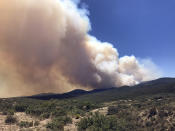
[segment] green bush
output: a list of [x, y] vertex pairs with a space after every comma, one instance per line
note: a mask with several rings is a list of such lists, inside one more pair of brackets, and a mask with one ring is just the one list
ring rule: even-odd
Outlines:
[[78, 124], [78, 131], [119, 131], [134, 130], [134, 129], [130, 123], [128, 123], [123, 119], [117, 119], [117, 117], [115, 116], [105, 116], [100, 114], [100, 113], [97, 112], [91, 116], [83, 118]]
[[107, 131], [111, 130], [114, 131], [112, 130], [116, 131], [118, 129], [117, 126], [117, 120], [113, 117], [107, 117], [98, 113], [95, 113], [95, 114], [89, 117], [85, 118], [82, 119], [78, 124], [78, 130], [81, 131], [89, 130], [92, 131]]
[[34, 124], [34, 126], [38, 126], [40, 124], [39, 121], [35, 121]]
[[157, 113], [157, 111], [155, 107], [150, 109], [148, 118], [149, 118], [156, 115]]
[[72, 110], [72, 114], [76, 116], [76, 115], [83, 116], [86, 114], [86, 111], [81, 110], [81, 109], [76, 108]]
[[13, 124], [17, 122], [17, 120], [14, 116], [10, 115], [8, 115], [5, 120], [5, 123], [8, 124]]
[[53, 131], [63, 131], [64, 129], [64, 124], [63, 123], [54, 121], [55, 122], [48, 123], [46, 126], [46, 128], [51, 129]]
[[46, 112], [46, 113], [41, 114], [41, 118], [48, 119], [50, 116], [50, 114]]
[[78, 115], [77, 113], [75, 116], [75, 119], [79, 119], [80, 117], [79, 113]]
[[83, 111], [88, 111], [93, 109], [98, 108], [97, 104], [92, 103], [87, 101], [79, 103], [78, 102], [77, 108], [80, 109], [85, 110]]
[[65, 116], [66, 115], [66, 111], [62, 109], [57, 110], [53, 111], [52, 116], [57, 117]]
[[108, 115], [112, 115], [118, 113], [118, 109], [117, 106], [110, 106], [108, 109]]
[[25, 112], [27, 108], [27, 105], [23, 104], [17, 104], [17, 106], [16, 104], [14, 108], [16, 112]]
[[62, 117], [54, 118], [51, 123], [48, 123], [46, 127], [54, 131], [62, 130], [61, 131], [64, 129], [64, 125], [69, 124], [67, 123], [72, 123], [72, 119], [69, 117], [66, 116]]
[[25, 121], [21, 121], [18, 125], [22, 128], [28, 128], [33, 126], [33, 121], [31, 122]]
[[26, 113], [31, 115], [38, 116], [39, 116], [44, 112], [42, 108], [41, 107], [37, 108], [39, 107], [33, 107], [31, 106], [27, 108]]
[[14, 115], [14, 110], [12, 109], [8, 109], [10, 110], [3, 111], [3, 115]]

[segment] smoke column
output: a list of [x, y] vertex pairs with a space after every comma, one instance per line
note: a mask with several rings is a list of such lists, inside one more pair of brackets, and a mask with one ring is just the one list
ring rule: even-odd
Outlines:
[[87, 14], [87, 10], [78, 8], [76, 3], [69, 0], [1, 0], [0, 3], [0, 97], [7, 97], [24, 95], [28, 95], [46, 92], [63, 92], [78, 88], [90, 89], [95, 88], [104, 88], [114, 86], [118, 87], [124, 85], [133, 85], [145, 81], [157, 78], [158, 76], [155, 65], [149, 60], [144, 60], [150, 64], [145, 64], [139, 60], [137, 60], [135, 56], [129, 56], [119, 57], [119, 54], [116, 48], [111, 44], [107, 42], [102, 42], [93, 36], [89, 35], [88, 33], [91, 29], [90, 21]]

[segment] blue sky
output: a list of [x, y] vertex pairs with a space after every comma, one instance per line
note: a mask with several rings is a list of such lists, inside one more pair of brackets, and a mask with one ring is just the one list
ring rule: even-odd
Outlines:
[[140, 58], [150, 58], [162, 71], [164, 76], [175, 77], [175, 0], [81, 0], [81, 2], [86, 4], [90, 13], [89, 17], [91, 22], [92, 28], [91, 34], [95, 36], [100, 40], [109, 42], [113, 44], [118, 50], [120, 56], [129, 55], [134, 55]]

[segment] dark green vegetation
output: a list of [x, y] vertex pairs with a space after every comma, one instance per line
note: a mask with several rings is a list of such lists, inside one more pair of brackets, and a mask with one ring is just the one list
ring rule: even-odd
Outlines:
[[[55, 131], [62, 130], [63, 130], [64, 125], [65, 125], [72, 122], [72, 117], [84, 116], [85, 114], [91, 110], [95, 109], [100, 107], [100, 104], [95, 103], [91, 102], [82, 102], [75, 100], [68, 99], [66, 100], [52, 100], [54, 99], [47, 101], [39, 100], [24, 98], [14, 98], [10, 99], [0, 99], [0, 110], [6, 114], [11, 114], [12, 111], [13, 113], [13, 114], [9, 116], [12, 117], [15, 112], [25, 112], [25, 113], [38, 118], [42, 120], [49, 118], [50, 118], [53, 120], [47, 124], [46, 127], [47, 128]], [[16, 123], [22, 128], [27, 128], [33, 126], [33, 123], [27, 122], [28, 121], [23, 121], [19, 123]], [[10, 119], [8, 118], [6, 123], [14, 123], [10, 117]]]
[[86, 131], [84, 130], [93, 131], [120, 131], [125, 130], [134, 129], [134, 127], [128, 123], [127, 123], [122, 119], [118, 119], [117, 117], [113, 116], [105, 116], [97, 112], [96, 113], [90, 116], [83, 118], [78, 124], [78, 131]]
[[[133, 87], [111, 88], [107, 90], [96, 90], [90, 93], [84, 93], [87, 91], [83, 91], [83, 94], [78, 92], [79, 95], [58, 99], [50, 99], [53, 97], [49, 95], [50, 100], [43, 100], [43, 98], [48, 98], [47, 95], [42, 96], [42, 100], [39, 101], [40, 96], [37, 96], [37, 99], [27, 98], [20, 98], [0, 99], [0, 111], [9, 116], [12, 117], [15, 112], [24, 112], [27, 114], [43, 119], [51, 118], [53, 120], [45, 126], [49, 129], [57, 131], [62, 130], [66, 124], [72, 123], [72, 118], [82, 118], [78, 124], [78, 131], [125, 131], [129, 130], [140, 131], [153, 131], [151, 130], [162, 131], [167, 130], [171, 131], [175, 130], [175, 79], [165, 78], [163, 79], [159, 79], [155, 81], [147, 82], [141, 84]], [[108, 107], [107, 115], [98, 113], [92, 114], [91, 111], [101, 107]], [[23, 127], [27, 127], [31, 126], [30, 123], [23, 122], [18, 124]]]
[[19, 124], [19, 125], [22, 129], [23, 127], [28, 128], [33, 126], [33, 122], [21, 121]]
[[11, 115], [8, 115], [6, 118], [5, 123], [9, 124], [13, 124], [17, 122], [17, 119]]
[[102, 92], [98, 92], [90, 94], [84, 95], [81, 96], [76, 98], [76, 100], [87, 101], [91, 101], [100, 103], [112, 101], [123, 99], [134, 99], [140, 97], [144, 97], [156, 95], [174, 95], [175, 93], [175, 79], [173, 78], [163, 78], [156, 80], [147, 82], [134, 86], [130, 87], [126, 86], [119, 88], [112, 88], [108, 90]]
[[174, 131], [175, 129], [175, 96], [174, 94], [164, 95], [160, 94], [162, 95], [154, 95], [134, 98], [114, 101], [110, 103], [106, 103], [105, 106], [108, 106], [108, 114], [105, 116], [99, 116], [101, 117], [95, 115], [82, 119], [79, 124], [79, 130], [82, 131], [85, 129], [91, 131], [104, 131], [108, 130], [129, 131], [129, 130], [134, 131], [163, 131], [167, 130], [170, 131]]
[[64, 116], [62, 117], [58, 117], [53, 119], [52, 122], [47, 124], [47, 128], [54, 130], [64, 130], [64, 125], [71, 123], [72, 123], [72, 119], [71, 118], [66, 116], [67, 117]]

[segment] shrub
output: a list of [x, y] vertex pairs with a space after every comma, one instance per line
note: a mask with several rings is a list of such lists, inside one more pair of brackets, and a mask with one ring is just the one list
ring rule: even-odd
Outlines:
[[22, 121], [19, 123], [19, 126], [22, 128], [28, 128], [33, 126], [33, 120], [32, 122]]
[[75, 119], [79, 119], [80, 117], [79, 113], [78, 115], [77, 113], [75, 116]]
[[76, 108], [72, 110], [73, 115], [75, 115], [84, 116], [86, 113], [87, 112], [80, 109]]
[[17, 122], [17, 119], [11, 115], [8, 115], [5, 120], [5, 123], [8, 124], [13, 124]]
[[127, 122], [125, 119], [117, 119], [117, 117], [115, 116], [106, 116], [102, 115], [97, 112], [91, 116], [83, 118], [78, 124], [78, 131], [87, 131], [85, 130], [90, 131], [121, 131], [132, 130], [136, 130], [134, 129], [132, 124]]
[[37, 107], [33, 108], [35, 107], [28, 107], [25, 112], [28, 114], [34, 115], [35, 116], [39, 116], [44, 112], [43, 109]]
[[86, 102], [78, 103], [77, 107], [80, 109], [85, 110], [83, 111], [88, 111], [94, 109], [98, 107], [96, 104], [88, 102], [89, 101], [84, 101]]
[[61, 130], [65, 129], [64, 128], [64, 123], [61, 121], [59, 121], [55, 119], [53, 120], [52, 121], [52, 122], [47, 124], [46, 127], [47, 128], [48, 128], [54, 131]]
[[3, 111], [3, 115], [14, 115], [14, 110], [12, 109], [8, 109], [10, 110]]
[[156, 108], [151, 108], [149, 112], [149, 114], [148, 118], [149, 118], [156, 115], [157, 113], [157, 112]]
[[14, 115], [14, 111], [15, 112], [13, 109], [9, 109], [11, 110], [8, 110], [8, 115]]
[[55, 122], [50, 122], [52, 123], [48, 123], [46, 126], [46, 128], [50, 129], [54, 131], [63, 131], [64, 129], [64, 124], [63, 123]]
[[104, 131], [113, 130], [111, 131], [115, 130], [116, 131], [118, 129], [117, 124], [117, 119], [113, 117], [107, 117], [98, 113], [96, 113], [90, 117], [84, 118], [78, 123], [78, 130], [81, 131], [87, 130], [96, 131]]
[[67, 123], [72, 123], [72, 119], [70, 117], [64, 116], [62, 117], [54, 118], [51, 123], [48, 123], [46, 127], [55, 131], [61, 130], [62, 131], [64, 129], [64, 125], [69, 124]]
[[118, 109], [117, 106], [110, 106], [108, 109], [108, 115], [112, 115], [118, 113]]
[[41, 118], [46, 118], [47, 120], [50, 116], [50, 114], [48, 113], [43, 113], [41, 116]]
[[38, 126], [40, 124], [39, 121], [35, 121], [34, 124], [34, 126]]
[[55, 110], [52, 114], [53, 116], [58, 117], [65, 116], [66, 114], [65, 110], [61, 109], [59, 110]]
[[17, 106], [16, 104], [14, 108], [16, 112], [25, 112], [27, 108], [27, 105], [21, 104], [17, 104]]

